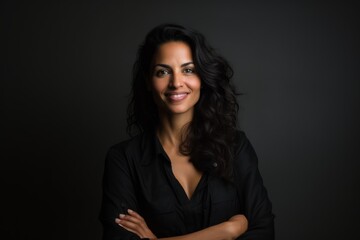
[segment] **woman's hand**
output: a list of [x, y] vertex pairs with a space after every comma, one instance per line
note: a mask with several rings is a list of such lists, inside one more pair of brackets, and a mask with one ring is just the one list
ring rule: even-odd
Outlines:
[[152, 240], [157, 238], [148, 227], [145, 221], [139, 214], [134, 211], [129, 209], [128, 211], [128, 215], [122, 214], [119, 215], [119, 218], [116, 218], [115, 221], [118, 225], [135, 234], [141, 238], [148, 238]]

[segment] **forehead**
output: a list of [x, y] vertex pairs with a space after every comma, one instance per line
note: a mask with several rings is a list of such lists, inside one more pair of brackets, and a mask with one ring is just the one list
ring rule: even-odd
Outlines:
[[154, 64], [159, 63], [163, 63], [163, 61], [176, 62], [188, 61], [192, 61], [192, 54], [191, 49], [187, 43], [180, 41], [171, 41], [173, 42], [168, 42], [160, 45], [156, 52], [155, 51], [154, 60]]

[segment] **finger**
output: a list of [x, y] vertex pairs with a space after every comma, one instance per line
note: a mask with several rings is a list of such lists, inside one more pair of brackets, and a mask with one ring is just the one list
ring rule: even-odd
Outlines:
[[140, 230], [141, 229], [143, 229], [147, 227], [145, 222], [140, 220], [135, 217], [128, 215], [120, 214], [119, 217], [121, 218], [117, 218], [116, 217], [115, 222], [119, 224], [119, 223], [127, 227], [135, 229], [136, 228]]
[[141, 223], [135, 223], [127, 220], [125, 219], [129, 217], [123, 215], [122, 217], [124, 217], [122, 219], [118, 218], [115, 219], [115, 222], [121, 227], [129, 231], [134, 233], [140, 237], [148, 237], [152, 239], [156, 239], [156, 237], [147, 226], [145, 222], [146, 221], [139, 222]]
[[143, 221], [144, 220], [143, 217], [136, 212], [130, 209], [128, 209], [128, 211], [129, 215], [130, 215], [139, 219]]
[[139, 219], [136, 217], [130, 215], [120, 214], [119, 217], [120, 220], [124, 220], [134, 223], [141, 225], [140, 224], [144, 223], [143, 219]]
[[141, 229], [140, 225], [137, 223], [132, 222], [125, 219], [120, 219], [116, 218], [115, 221], [117, 224], [123, 227], [129, 228], [134, 230], [138, 229]]
[[119, 226], [129, 231], [134, 233], [140, 237], [143, 237], [145, 232], [141, 224], [136, 223], [128, 221], [129, 220], [123, 219], [118, 219], [118, 217], [115, 221]]

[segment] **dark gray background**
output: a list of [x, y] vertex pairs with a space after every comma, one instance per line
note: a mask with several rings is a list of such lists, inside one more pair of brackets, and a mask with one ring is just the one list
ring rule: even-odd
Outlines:
[[229, 60], [235, 71], [234, 83], [245, 95], [239, 98], [241, 107], [239, 123], [255, 147], [260, 161], [260, 168], [276, 214], [276, 235], [278, 240], [331, 239], [360, 239], [359, 176], [359, 97], [359, 8], [349, 2], [342, 1], [221, 1], [180, 1], [129, 1], [37, 2], [1, 1], [1, 38], [2, 44], [1, 85], [1, 165], [0, 169], [1, 193], [1, 233], [8, 239], [100, 239], [101, 227], [97, 219], [101, 197], [101, 182], [105, 153], [110, 145], [127, 138], [125, 131], [127, 97], [129, 92], [131, 69], [137, 48], [147, 32], [157, 24], [167, 22], [179, 23], [200, 30], [220, 53]]

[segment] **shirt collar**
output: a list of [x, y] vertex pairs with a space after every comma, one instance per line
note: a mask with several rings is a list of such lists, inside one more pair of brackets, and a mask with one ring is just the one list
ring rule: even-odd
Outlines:
[[164, 157], [162, 158], [168, 161], [171, 161], [168, 158], [168, 157], [157, 135], [155, 133], [153, 137], [154, 137], [155, 147], [155, 151], [156, 157]]
[[154, 159], [161, 158], [168, 160], [168, 158], [157, 136], [155, 131], [151, 132], [143, 133], [143, 137], [141, 146], [143, 153], [150, 153], [144, 155], [148, 157], [146, 157], [142, 159], [142, 164], [145, 165], [149, 165]]

